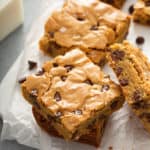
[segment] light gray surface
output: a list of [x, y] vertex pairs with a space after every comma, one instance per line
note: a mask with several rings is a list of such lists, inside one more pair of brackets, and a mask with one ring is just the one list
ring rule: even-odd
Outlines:
[[[0, 81], [1, 81], [11, 66], [17, 58], [23, 49], [24, 41], [27, 34], [30, 29], [31, 26], [33, 21], [34, 20], [38, 17], [40, 13], [41, 3], [42, 0], [24, 0], [24, 12], [25, 20], [23, 26], [20, 27], [14, 32], [1, 42], [0, 43]], [[0, 142], [0, 150], [34, 150], [29, 148], [18, 144], [14, 141], [3, 141], [5, 142]], [[1, 134], [2, 122], [2, 121], [0, 121], [0, 132]]]

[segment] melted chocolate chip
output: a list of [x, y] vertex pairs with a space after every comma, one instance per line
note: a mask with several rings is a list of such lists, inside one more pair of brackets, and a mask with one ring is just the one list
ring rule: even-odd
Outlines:
[[136, 38], [136, 43], [140, 45], [144, 43], [144, 37], [140, 36]]
[[113, 52], [112, 52], [111, 56], [113, 61], [115, 61], [122, 60], [125, 55], [124, 51], [117, 50]]
[[57, 112], [56, 112], [55, 116], [57, 117], [61, 117], [62, 115], [63, 114], [59, 111]]
[[76, 115], [82, 115], [82, 110], [75, 110], [74, 113]]
[[53, 63], [53, 67], [58, 67], [58, 64], [57, 63]]
[[91, 26], [90, 30], [98, 30], [98, 26], [96, 25], [92, 25], [94, 26]]
[[92, 81], [89, 79], [88, 79], [83, 82], [90, 85], [93, 85]]
[[28, 63], [29, 67], [28, 65], [29, 70], [31, 70], [37, 67], [37, 62], [30, 60], [28, 60]]
[[116, 75], [119, 76], [120, 76], [123, 70], [124, 69], [120, 67], [116, 67], [118, 68], [115, 68]]
[[61, 76], [61, 80], [64, 81], [66, 81], [67, 77], [68, 76]]
[[56, 92], [54, 96], [54, 99], [57, 101], [61, 101], [61, 96], [59, 92]]
[[37, 98], [38, 94], [38, 91], [35, 89], [34, 89], [30, 92], [30, 96], [36, 98]]
[[42, 67], [41, 70], [40, 68], [36, 74], [36, 76], [40, 76], [44, 74], [45, 71]]
[[120, 79], [119, 81], [122, 87], [123, 86], [127, 86], [129, 84], [128, 79]]
[[130, 14], [132, 14], [134, 10], [134, 6], [132, 5], [131, 5], [128, 10]]
[[142, 93], [138, 90], [136, 90], [133, 94], [133, 99], [137, 102], [143, 101], [142, 100]]
[[21, 84], [26, 81], [26, 77], [23, 77], [19, 79], [18, 82], [20, 84]]
[[71, 71], [74, 67], [73, 65], [67, 65], [63, 66], [67, 69], [67, 72]]
[[52, 32], [49, 32], [50, 37], [53, 38], [54, 38], [54, 32], [50, 31]]
[[106, 84], [107, 85], [102, 85], [101, 92], [105, 92], [109, 90], [110, 88], [110, 86]]

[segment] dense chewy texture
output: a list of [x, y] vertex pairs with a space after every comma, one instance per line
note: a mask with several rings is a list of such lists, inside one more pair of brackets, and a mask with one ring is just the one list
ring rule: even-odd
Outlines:
[[115, 44], [110, 47], [109, 52], [108, 58], [111, 66], [115, 72], [117, 76], [123, 91], [125, 98], [137, 116], [141, 119], [143, 123], [145, 128], [150, 132], [150, 64], [147, 59], [142, 52], [142, 51], [137, 48], [136, 48], [126, 41], [122, 44]]
[[101, 0], [101, 1], [105, 2], [114, 6], [114, 7], [121, 8], [125, 1], [126, 0]]
[[103, 73], [98, 66], [94, 65], [83, 52], [77, 49], [74, 49], [63, 56], [59, 56], [48, 62], [44, 64], [43, 68], [45, 72], [42, 76], [30, 75], [22, 85], [22, 89], [24, 97], [33, 105], [38, 108], [42, 110], [47, 118], [51, 118], [54, 127], [65, 139], [69, 139], [78, 138], [87, 132], [87, 127], [91, 125], [95, 120], [95, 119], [108, 116], [114, 111], [121, 107], [124, 100], [121, 92], [120, 87], [110, 80], [108, 76]]
[[[102, 118], [104, 119], [100, 119], [100, 120], [95, 122], [88, 130], [87, 134], [81, 136], [79, 139], [75, 140], [74, 141], [82, 143], [84, 143], [95, 146], [96, 147], [98, 147], [100, 145], [101, 141], [105, 128], [105, 127], [107, 120], [106, 118]], [[46, 132], [51, 136], [60, 137], [58, 138], [63, 138], [57, 131], [53, 126], [51, 120], [49, 120], [45, 119], [41, 113], [37, 109], [33, 107], [32, 111], [33, 113], [33, 115], [38, 125]]]
[[104, 54], [102, 51], [110, 44], [116, 42], [120, 42], [124, 39], [127, 34], [130, 22], [129, 16], [113, 7], [109, 5], [98, 0], [84, 1], [83, 2], [76, 0], [67, 0], [63, 7], [59, 10], [54, 11], [47, 21], [45, 25], [45, 32], [39, 43], [40, 43], [40, 49], [47, 54], [54, 55], [62, 54], [69, 50], [73, 47], [80, 47], [83, 51], [88, 52], [88, 56], [94, 57], [97, 56], [96, 59], [92, 59], [93, 62], [98, 63], [104, 58]]
[[149, 25], [150, 25], [150, 0], [138, 0], [136, 4], [134, 6], [134, 10], [133, 15], [134, 21]]

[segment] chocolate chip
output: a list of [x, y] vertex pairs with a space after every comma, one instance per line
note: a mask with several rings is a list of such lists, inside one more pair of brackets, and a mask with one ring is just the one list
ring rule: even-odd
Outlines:
[[35, 89], [34, 89], [30, 92], [30, 96], [36, 98], [38, 95], [38, 91]]
[[39, 69], [39, 71], [35, 74], [38, 76], [39, 76], [43, 75], [45, 71], [44, 68], [43, 68]]
[[66, 65], [64, 66], [67, 70], [68, 73], [70, 71], [75, 67], [71, 65]]
[[144, 119], [144, 118], [150, 122], [150, 113], [143, 113], [138, 116], [142, 119]]
[[23, 77], [19, 79], [18, 82], [20, 84], [21, 84], [26, 81], [26, 77]]
[[74, 113], [76, 115], [82, 115], [82, 110], [75, 110]]
[[132, 104], [132, 108], [134, 109], [138, 109], [141, 108], [141, 104], [138, 102], [136, 102]]
[[53, 67], [58, 67], [58, 64], [57, 63], [53, 63]]
[[118, 105], [118, 101], [114, 101], [111, 105], [111, 108], [114, 110]]
[[136, 39], [136, 43], [140, 45], [144, 43], [144, 38], [142, 36], [138, 36]]
[[105, 92], [109, 90], [110, 89], [109, 85], [105, 84], [106, 85], [102, 85], [101, 92]]
[[122, 87], [123, 86], [127, 86], [128, 84], [128, 79], [120, 79], [119, 81]]
[[113, 150], [113, 147], [111, 146], [110, 145], [108, 149], [110, 150]]
[[133, 3], [129, 8], [128, 10], [130, 14], [132, 14], [134, 10], [134, 8]]
[[37, 62], [30, 60], [28, 60], [28, 66], [29, 70], [31, 70], [37, 67]]
[[36, 106], [34, 107], [40, 110], [41, 109], [39, 103], [38, 105], [37, 101], [33, 101], [33, 105]]
[[54, 38], [54, 32], [50, 31], [52, 32], [49, 32], [50, 37], [53, 38]]
[[117, 50], [113, 52], [112, 52], [111, 56], [113, 61], [115, 61], [122, 60], [125, 55], [124, 51]]
[[92, 81], [89, 79], [88, 79], [83, 82], [90, 85], [93, 85]]
[[62, 115], [63, 114], [59, 111], [57, 112], [56, 112], [55, 116], [57, 117], [61, 117]]
[[98, 26], [96, 25], [92, 25], [94, 26], [91, 26], [90, 30], [98, 30]]
[[45, 123], [46, 121], [47, 120], [43, 117], [41, 117], [40, 120], [40, 122]]
[[100, 60], [98, 64], [101, 68], [102, 67], [106, 64], [106, 59], [104, 58]]
[[150, 1], [146, 1], [145, 4], [148, 8], [150, 5]]
[[133, 99], [137, 102], [143, 101], [142, 100], [142, 93], [138, 90], [136, 90], [133, 94]]
[[84, 21], [84, 18], [80, 17], [77, 17], [77, 20], [82, 21]]
[[49, 44], [49, 48], [47, 49], [51, 52], [52, 51], [54, 51], [60, 48], [60, 47], [56, 42], [52, 41], [50, 41]]
[[115, 68], [116, 75], [119, 76], [120, 76], [123, 70], [124, 69], [120, 67], [116, 67], [118, 68]]
[[64, 81], [66, 81], [67, 77], [68, 76], [61, 76], [61, 80]]
[[109, 2], [107, 3], [113, 4], [114, 2], [114, 0], [106, 0]]
[[59, 92], [56, 92], [54, 96], [54, 99], [57, 101], [61, 101], [61, 96]]

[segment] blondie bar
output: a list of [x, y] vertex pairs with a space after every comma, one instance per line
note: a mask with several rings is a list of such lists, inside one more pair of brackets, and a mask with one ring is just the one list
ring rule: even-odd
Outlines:
[[46, 117], [51, 119], [54, 127], [64, 138], [69, 140], [78, 138], [83, 135], [87, 132], [87, 128], [98, 118], [104, 116], [108, 117], [112, 112], [120, 108], [124, 102], [124, 98], [121, 91], [120, 86], [117, 85], [106, 76], [97, 65], [94, 65], [90, 60], [83, 52], [78, 49], [73, 49], [72, 51], [68, 52], [63, 56], [56, 57], [51, 61], [46, 62], [43, 67], [45, 71], [43, 75], [39, 76], [33, 75], [29, 76], [26, 80], [22, 85], [22, 91], [25, 98], [28, 101], [35, 107], [42, 110]]
[[125, 1], [126, 0], [100, 0], [102, 1], [112, 5], [117, 8], [121, 8], [123, 5]]
[[[106, 118], [102, 118], [102, 119], [95, 121], [95, 123], [90, 127], [88, 129], [86, 134], [81, 136], [79, 139], [75, 140], [74, 141], [82, 143], [84, 143], [95, 146], [96, 147], [98, 147], [100, 145], [103, 134], [104, 133], [105, 127], [107, 120]], [[57, 131], [53, 126], [51, 120], [49, 120], [45, 119], [41, 113], [40, 112], [40, 111], [33, 107], [32, 111], [33, 113], [33, 115], [37, 123], [41, 128], [42, 129], [51, 136], [60, 137], [58, 138], [63, 138]]]
[[123, 44], [114, 44], [110, 46], [108, 58], [110, 65], [113, 69], [117, 76], [123, 91], [125, 98], [135, 113], [141, 120], [143, 123], [145, 128], [150, 132], [150, 81], [150, 64], [148, 60], [144, 55], [141, 50], [140, 50], [132, 45], [128, 42], [126, 41], [125, 40]]
[[134, 6], [133, 18], [135, 22], [139, 22], [145, 24], [150, 25], [150, 0], [138, 0], [136, 4]]

